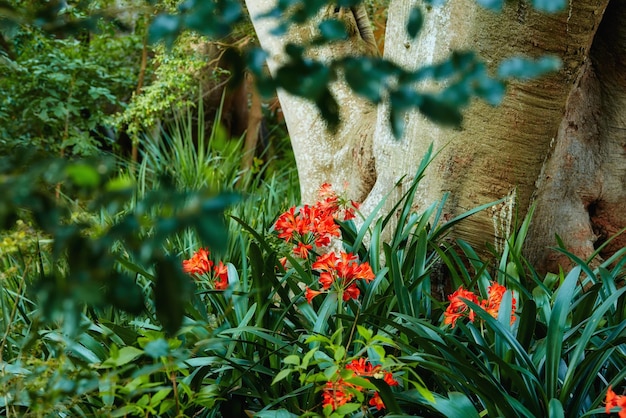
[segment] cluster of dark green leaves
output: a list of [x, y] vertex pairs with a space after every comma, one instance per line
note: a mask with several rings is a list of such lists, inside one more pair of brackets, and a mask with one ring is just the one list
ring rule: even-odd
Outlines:
[[63, 150], [71, 154], [92, 155], [102, 144], [96, 130], [107, 123], [107, 116], [123, 105], [122, 100], [129, 98], [137, 76], [125, 70], [133, 67], [121, 63], [129, 57], [115, 56], [115, 52], [127, 46], [139, 52], [137, 48], [140, 44], [128, 38], [110, 43], [111, 48], [106, 55], [91, 53], [91, 47], [83, 47], [76, 40], [51, 40], [31, 34], [34, 39], [29, 40], [28, 51], [21, 55], [10, 65], [5, 67], [5, 76], [0, 81], [0, 101], [3, 111], [0, 116], [3, 128], [0, 134], [6, 147], [25, 141], [52, 152]]
[[[490, 75], [484, 62], [472, 52], [454, 52], [442, 62], [414, 70], [407, 70], [388, 60], [376, 57], [362, 56], [334, 59], [328, 64], [307, 57], [306, 52], [309, 47], [346, 38], [347, 34], [341, 22], [332, 18], [319, 23], [319, 36], [304, 45], [289, 44], [285, 49], [288, 60], [276, 73], [273, 79], [263, 76], [264, 55], [262, 51], [251, 51], [247, 64], [259, 81], [261, 92], [270, 92], [274, 89], [281, 88], [294, 95], [306, 98], [314, 102], [332, 130], [339, 125], [339, 107], [329, 88], [329, 84], [342, 75], [354, 92], [377, 104], [387, 100], [389, 105], [391, 127], [396, 138], [402, 136], [404, 127], [404, 115], [408, 110], [417, 109], [435, 123], [446, 126], [459, 127], [462, 121], [462, 110], [472, 98], [480, 98], [492, 105], [498, 105], [504, 96], [506, 81], [513, 78], [533, 78], [558, 69], [560, 65], [559, 59], [544, 57], [537, 61], [520, 58], [515, 58], [502, 62], [496, 76]], [[275, 8], [266, 13], [266, 17], [281, 18], [275, 33], [284, 33], [290, 25], [300, 24], [314, 17], [328, 2], [320, 0], [311, 2], [279, 1]], [[406, 27], [407, 32], [413, 39], [419, 35], [424, 19], [421, 7], [416, 5], [411, 12]], [[424, 82], [433, 82], [442, 87], [437, 93], [421, 92], [416, 86]], [[338, 7], [355, 7], [360, 1], [347, 0], [336, 3]], [[556, 2], [546, 2], [555, 7], [548, 10], [557, 11]], [[497, 5], [480, 3], [484, 6], [493, 8]], [[429, 2], [434, 6], [443, 2]], [[542, 7], [542, 2], [537, 2], [536, 7]]]
[[215, 1], [193, 0], [186, 0], [179, 5], [177, 14], [164, 12], [157, 15], [150, 26], [149, 39], [153, 42], [164, 41], [170, 48], [181, 32], [185, 30], [191, 30], [203, 35], [213, 38], [220, 38], [230, 34], [234, 25], [242, 21], [244, 15], [240, 2], [235, 0], [219, 0]]
[[46, 270], [41, 266], [40, 278], [34, 287], [45, 316], [51, 318], [60, 313], [64, 314], [67, 332], [76, 332], [80, 312], [85, 303], [92, 306], [113, 306], [134, 313], [140, 313], [145, 307], [144, 294], [136, 282], [138, 275], [152, 281], [156, 315], [168, 332], [176, 332], [182, 321], [185, 303], [191, 289], [190, 278], [182, 272], [180, 258], [164, 252], [165, 242], [175, 234], [194, 228], [203, 243], [218, 251], [224, 249], [226, 244], [226, 228], [222, 212], [239, 198], [232, 194], [224, 194], [212, 197], [200, 192], [177, 192], [167, 179], [137, 202], [133, 210], [119, 217], [104, 231], [95, 231], [88, 218], [83, 221], [72, 219], [72, 214], [81, 211], [75, 204], [63, 197], [60, 193], [88, 202], [86, 212], [94, 214], [108, 213], [112, 216], [120, 212], [134, 196], [133, 186], [114, 177], [116, 169], [112, 162], [100, 160], [70, 162], [58, 159], [47, 159], [21, 148], [13, 157], [3, 157], [0, 161], [0, 228], [10, 228], [19, 216], [32, 217], [35, 228], [52, 239], [52, 267]]
[[[36, 8], [36, 2], [15, 0], [0, 11], [0, 57], [0, 144], [5, 149], [24, 142], [51, 152], [86, 156], [95, 154], [100, 147], [113, 148], [116, 135], [110, 127], [110, 115], [122, 109], [130, 98], [137, 84], [137, 69], [142, 49], [141, 33], [136, 32], [120, 35], [119, 26], [104, 18], [97, 8], [93, 10], [87, 7], [87, 2], [62, 7], [54, 1]], [[44, 23], [53, 18], [57, 20], [53, 28]], [[69, 27], [62, 22], [73, 23]], [[7, 12], [12, 6], [14, 13]]]
[[17, 30], [23, 25], [36, 27], [48, 33], [64, 37], [68, 35], [77, 35], [92, 32], [99, 32], [100, 24], [103, 19], [124, 30], [128, 29], [116, 13], [112, 13], [102, 8], [93, 8], [94, 0], [54, 0], [43, 2], [37, 2], [25, 0], [2, 0], [0, 4], [0, 30], [7, 31]]

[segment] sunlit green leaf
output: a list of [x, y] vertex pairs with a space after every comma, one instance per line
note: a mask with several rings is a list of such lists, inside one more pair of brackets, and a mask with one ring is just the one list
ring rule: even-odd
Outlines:
[[83, 187], [95, 187], [99, 185], [100, 179], [100, 175], [95, 167], [85, 164], [73, 164], [67, 166], [65, 170], [69, 178], [77, 185]]

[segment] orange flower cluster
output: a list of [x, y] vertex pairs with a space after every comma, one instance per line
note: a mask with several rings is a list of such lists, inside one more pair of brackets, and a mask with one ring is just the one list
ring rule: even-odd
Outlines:
[[[466, 304], [465, 300], [468, 300], [480, 306], [495, 318], [497, 318], [501, 302], [504, 294], [507, 290], [503, 285], [494, 282], [488, 287], [488, 299], [479, 300], [478, 296], [472, 292], [465, 289], [461, 286], [452, 294], [448, 296], [450, 304], [444, 313], [444, 324], [450, 325], [454, 328], [456, 321], [463, 316], [467, 316], [472, 323], [475, 318], [475, 312]], [[516, 307], [516, 300], [513, 296], [512, 302], [511, 323], [512, 325], [516, 319], [514, 315]]]
[[331, 184], [325, 183], [321, 187], [319, 193], [321, 200], [314, 205], [305, 205], [297, 210], [294, 206], [279, 216], [274, 227], [279, 237], [287, 242], [295, 242], [292, 250], [294, 254], [303, 259], [308, 258], [309, 252], [313, 250], [313, 246], [322, 247], [330, 245], [332, 237], [341, 237], [339, 225], [334, 220], [339, 219], [347, 220], [355, 218], [354, 211], [359, 206], [355, 202], [342, 200], [332, 189]]
[[328, 291], [333, 287], [342, 294], [342, 299], [347, 302], [350, 299], [356, 299], [360, 296], [360, 291], [356, 284], [356, 280], [372, 281], [375, 276], [368, 262], [361, 263], [359, 264], [355, 255], [351, 253], [340, 252], [339, 257], [334, 251], [321, 256], [312, 264], [312, 268], [321, 272], [319, 280], [322, 290], [318, 291], [306, 287], [305, 296], [309, 304], [315, 296]]
[[606, 414], [610, 414], [612, 409], [618, 407], [620, 408], [619, 415], [620, 418], [626, 418], [626, 396], [622, 395], [616, 395], [612, 390], [610, 386], [607, 391], [605, 402], [606, 405], [605, 410]]
[[191, 258], [182, 262], [183, 270], [186, 273], [191, 275], [196, 279], [200, 276], [207, 274], [211, 275], [215, 289], [220, 290], [225, 290], [228, 286], [228, 268], [221, 260], [216, 264], [208, 258], [210, 253], [207, 249], [201, 248], [195, 252]]
[[[357, 392], [362, 392], [364, 388], [348, 382], [341, 378], [334, 381], [328, 381], [325, 386], [322, 393], [322, 406], [331, 405], [333, 411], [339, 407], [351, 401]], [[374, 366], [365, 358], [351, 361], [345, 368], [352, 371], [355, 376], [364, 377], [373, 377], [378, 378], [383, 377], [384, 381], [390, 386], [398, 386], [399, 384], [390, 372], [383, 372], [380, 365]], [[374, 407], [378, 410], [384, 409], [385, 406], [377, 391], [375, 391], [369, 401], [369, 405]]]

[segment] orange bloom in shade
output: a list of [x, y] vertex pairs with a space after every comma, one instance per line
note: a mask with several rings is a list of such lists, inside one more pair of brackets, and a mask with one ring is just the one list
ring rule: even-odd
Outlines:
[[360, 291], [356, 284], [356, 280], [362, 280], [369, 281], [373, 280], [375, 276], [368, 262], [358, 263], [358, 257], [351, 253], [342, 252], [338, 255], [334, 253], [328, 253], [321, 256], [312, 264], [312, 268], [320, 272], [319, 282], [323, 289], [328, 290], [334, 285], [336, 289], [342, 291], [342, 300], [357, 299], [360, 295]]
[[280, 263], [285, 270], [287, 267], [287, 257], [281, 257], [279, 260]]
[[[369, 405], [374, 407], [378, 410], [384, 409], [385, 405], [377, 392], [371, 391], [349, 381], [344, 381], [341, 377], [336, 380], [326, 382], [322, 392], [323, 398], [323, 406], [331, 405], [333, 412], [338, 407], [352, 401], [357, 392], [362, 392], [368, 394], [373, 392], [373, 396], [369, 401]], [[397, 386], [398, 382], [393, 377], [392, 373], [382, 371], [380, 365], [375, 366], [365, 357], [351, 360], [345, 367], [346, 370], [351, 370], [353, 375], [366, 378], [371, 377], [379, 378], [384, 374], [384, 381], [391, 386]]]
[[337, 262], [337, 255], [333, 252], [329, 252], [318, 257], [316, 261], [312, 264], [312, 268], [316, 270], [327, 271], [332, 270]]
[[345, 392], [346, 384], [343, 379], [339, 379], [335, 382], [328, 381], [325, 386], [322, 393], [322, 406], [325, 407], [328, 405], [331, 405], [333, 411], [339, 407], [351, 401], [353, 395]]
[[617, 395], [613, 392], [610, 386], [607, 391], [605, 402], [606, 406], [605, 407], [605, 413], [610, 414], [614, 408], [620, 407], [618, 415], [621, 418], [626, 418], [626, 396], [622, 395]]
[[351, 299], [358, 299], [359, 295], [360, 295], [360, 291], [357, 286], [353, 283], [345, 289], [342, 298], [345, 302]]
[[[341, 219], [346, 220], [354, 218], [354, 211], [359, 205], [351, 201], [352, 207], [348, 208], [348, 202], [339, 198], [329, 183], [324, 183], [320, 188], [319, 195], [321, 200], [314, 205], [304, 205], [298, 208], [292, 207], [287, 211], [280, 215], [275, 223], [274, 228], [279, 238], [283, 239], [287, 242], [294, 242], [308, 246], [313, 244], [318, 247], [324, 247], [329, 246], [333, 237], [341, 237], [340, 227], [336, 220]], [[294, 252], [299, 253], [303, 251], [303, 246], [294, 248]]]
[[394, 378], [392, 373], [388, 372], [386, 372], [383, 380], [390, 386], [398, 386], [399, 384], [399, 382]]
[[345, 368], [353, 371], [355, 375], [360, 376], [371, 376], [376, 373], [380, 370], [380, 365], [374, 366], [365, 358], [360, 358], [351, 361]]
[[331, 287], [334, 282], [334, 279], [331, 273], [325, 272], [320, 274], [319, 282], [323, 289], [327, 290]]
[[469, 300], [477, 304], [479, 303], [476, 295], [473, 292], [465, 290], [461, 285], [453, 294], [448, 297], [450, 304], [444, 313], [444, 324], [451, 325], [453, 329], [458, 318], [468, 313], [469, 321], [473, 321], [475, 317], [474, 311], [469, 308], [463, 299]]
[[[450, 325], [454, 328], [456, 322], [460, 317], [467, 316], [469, 320], [473, 322], [475, 318], [475, 312], [469, 308], [463, 299], [468, 300], [480, 306], [496, 319], [497, 319], [502, 299], [507, 290], [506, 287], [495, 282], [492, 282], [488, 289], [488, 299], [484, 299], [479, 302], [478, 298], [473, 292], [466, 290], [461, 286], [453, 294], [448, 297], [450, 304], [444, 313], [444, 324]], [[516, 299], [512, 297], [511, 326], [515, 320]]]
[[320, 199], [325, 200], [330, 198], [332, 199], [336, 199], [336, 193], [333, 191], [331, 183], [325, 182], [320, 187], [318, 191], [318, 196], [319, 194]]
[[215, 281], [214, 283], [215, 289], [222, 290], [226, 289], [228, 286], [228, 269], [226, 265], [224, 265], [222, 261], [219, 261], [217, 265], [214, 267]]
[[293, 252], [298, 256], [303, 259], [307, 259], [308, 257], [309, 251], [313, 249], [312, 245], [299, 242], [296, 247], [293, 248]]
[[193, 275], [200, 275], [204, 274], [209, 273], [213, 265], [212, 261], [208, 259], [209, 251], [203, 248], [200, 248], [195, 252], [191, 258], [182, 262], [183, 270], [186, 273]]
[[312, 303], [312, 299], [320, 294], [324, 293], [322, 292], [313, 290], [308, 287], [306, 287], [305, 293], [305, 297], [310, 305]]
[[385, 406], [381, 398], [380, 397], [378, 392], [375, 392], [372, 398], [370, 399], [369, 404], [370, 406], [374, 406], [377, 410], [381, 410], [385, 408]]
[[[497, 283], [498, 282], [493, 282], [491, 286], [488, 289], [488, 298], [486, 301], [482, 300], [481, 307], [482, 307], [495, 318], [497, 318], [501, 302], [505, 292], [507, 291], [506, 287]], [[516, 300], [513, 296], [512, 300], [512, 304], [511, 325], [515, 322], [515, 317], [514, 313], [516, 308]]]

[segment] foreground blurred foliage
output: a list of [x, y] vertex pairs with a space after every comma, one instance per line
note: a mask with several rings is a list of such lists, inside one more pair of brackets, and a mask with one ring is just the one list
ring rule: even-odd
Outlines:
[[[1, 289], [0, 368], [0, 414], [7, 416], [190, 416], [203, 417], [384, 416], [504, 417], [553, 416], [589, 416], [600, 413], [609, 386], [620, 392], [625, 380], [626, 344], [625, 249], [594, 268], [570, 255], [577, 268], [541, 278], [520, 254], [530, 218], [525, 220], [495, 262], [481, 260], [465, 242], [448, 243], [446, 233], [456, 224], [487, 205], [445, 223], [442, 218], [443, 202], [414, 213], [411, 204], [431, 155], [427, 155], [406, 196], [387, 214], [373, 214], [365, 219], [336, 221], [342, 236], [341, 250], [369, 269], [364, 279], [337, 292], [325, 288], [330, 267], [313, 265], [317, 249], [307, 242], [296, 248], [301, 255], [310, 250], [311, 258], [300, 258], [278, 238], [274, 221], [299, 201], [293, 160], [241, 170], [237, 142], [227, 142], [217, 124], [207, 137], [200, 118], [179, 113], [175, 126], [146, 138], [141, 165], [125, 165], [114, 159], [51, 159], [48, 152], [88, 144], [68, 139], [92, 127], [73, 120], [82, 107], [69, 98], [101, 100], [89, 114], [97, 116], [102, 104], [119, 104], [119, 96], [97, 89], [80, 77], [87, 75], [106, 90], [110, 73], [101, 61], [86, 62], [84, 75], [67, 55], [77, 45], [68, 39], [56, 43], [45, 64], [37, 54], [19, 64], [34, 69], [62, 64], [74, 71], [69, 78], [58, 72], [41, 70], [41, 84], [55, 102], [28, 117], [37, 129], [47, 126], [65, 141], [50, 140], [47, 131], [29, 137], [30, 146], [15, 148], [31, 131], [12, 137], [12, 154], [0, 158]], [[489, 78], [473, 53], [455, 53], [445, 62], [410, 74], [380, 59], [345, 59], [328, 68], [306, 59], [301, 49], [293, 47], [287, 67], [325, 84], [341, 66], [350, 70], [349, 85], [374, 102], [382, 100], [364, 78], [381, 87], [401, 88], [389, 94], [398, 113], [413, 105], [441, 123], [458, 123], [458, 110], [473, 94], [497, 102], [503, 80]], [[243, 16], [238, 3], [227, 0], [163, 5], [151, 28], [152, 37], [172, 42], [184, 27], [221, 33]], [[17, 9], [23, 2], [0, 3], [3, 28], [25, 23], [44, 33], [91, 29], [99, 21], [86, 5], [98, 2], [72, 3], [72, 14], [55, 1], [38, 8]], [[461, 286], [486, 300], [494, 282], [506, 287], [495, 316], [469, 300], [461, 300], [468, 314], [451, 327], [446, 321], [447, 295]], [[184, 274], [181, 262], [207, 246], [229, 276], [225, 291], [206, 278]], [[531, 75], [554, 67], [555, 62], [513, 59], [501, 65], [500, 78]], [[406, 85], [387, 82], [390, 75], [409, 84], [422, 79], [455, 80], [437, 98], [403, 90]], [[297, 20], [311, 17], [327, 2], [282, 2]], [[316, 100], [331, 100], [324, 89], [294, 89], [294, 93]], [[273, 86], [294, 86], [292, 71], [285, 71]], [[263, 80], [258, 51], [248, 55], [253, 70]], [[408, 23], [410, 34], [418, 35], [419, 10]], [[559, 1], [535, 1], [535, 5], [549, 9]], [[24, 83], [33, 82], [29, 70], [20, 73]], [[380, 242], [384, 230], [390, 228], [390, 242]], [[2, 66], [18, 62], [4, 53]], [[20, 109], [36, 109], [24, 97]], [[484, 6], [499, 7], [502, 2], [480, 1]], [[434, 288], [445, 280], [451, 289]], [[13, 120], [14, 110], [0, 117]], [[1, 84], [18, 90], [24, 86]], [[468, 84], [478, 88], [467, 93]]]
[[[32, 226], [44, 236], [52, 238], [50, 263], [47, 267], [39, 265], [39, 279], [33, 285], [38, 297], [43, 316], [52, 319], [54, 313], [62, 312], [65, 332], [74, 336], [78, 330], [80, 312], [85, 304], [92, 307], [111, 306], [136, 314], [141, 313], [144, 307], [143, 295], [133, 276], [139, 273], [154, 283], [154, 297], [156, 312], [168, 333], [176, 331], [182, 322], [182, 305], [189, 290], [188, 278], [182, 274], [179, 261], [163, 251], [165, 241], [175, 234], [194, 227], [201, 241], [222, 252], [226, 245], [226, 228], [223, 218], [224, 210], [239, 199], [233, 194], [221, 194], [212, 198], [201, 192], [179, 192], [173, 186], [170, 178], [160, 178], [158, 188], [151, 190], [133, 204], [133, 210], [124, 210], [134, 194], [133, 185], [116, 176], [113, 161], [70, 161], [55, 159], [46, 159], [23, 148], [13, 157], [3, 157], [0, 161], [2, 179], [0, 193], [4, 197], [0, 207], [0, 224], [6, 230], [23, 214], [32, 219]], [[96, 225], [88, 219], [80, 219], [81, 204], [86, 205], [85, 211], [115, 218], [109, 225]], [[74, 201], [60, 196], [60, 192], [80, 200]], [[132, 270], [115, 268], [120, 265], [133, 266]]]

